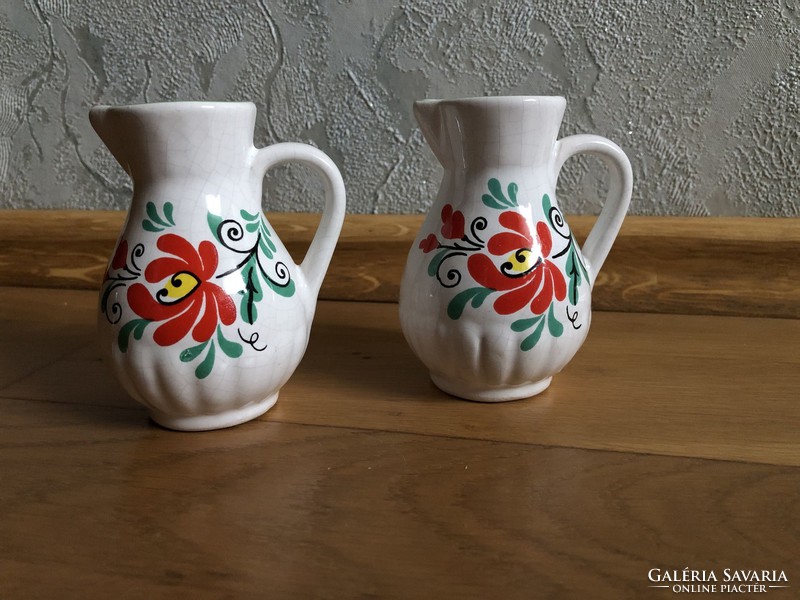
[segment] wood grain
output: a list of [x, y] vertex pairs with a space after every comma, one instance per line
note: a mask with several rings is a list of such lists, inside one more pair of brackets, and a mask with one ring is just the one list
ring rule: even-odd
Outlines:
[[323, 301], [319, 304], [308, 352], [274, 409], [258, 420], [227, 430], [194, 434], [170, 432], [148, 422], [144, 409], [127, 398], [98, 359], [94, 342], [96, 292], [0, 287], [0, 598], [115, 599], [475, 598], [640, 599], [672, 593], [648, 588], [649, 569], [773, 569], [787, 572], [790, 589], [769, 591], [772, 598], [794, 598], [800, 569], [800, 442], [797, 437], [800, 320], [598, 312], [585, 347], [547, 392], [535, 399], [497, 405], [462, 402], [435, 390], [401, 338], [395, 304]]
[[[309, 347], [298, 370], [282, 391], [277, 406], [264, 417], [266, 421], [423, 434], [435, 436], [790, 465], [800, 466], [800, 444], [796, 426], [800, 421], [800, 356], [795, 349], [800, 338], [800, 320], [621, 313], [596, 313], [587, 342], [570, 365], [556, 377], [550, 389], [533, 399], [498, 405], [463, 402], [441, 392], [430, 383], [426, 371], [409, 350], [400, 331], [396, 304], [322, 301], [319, 305]], [[93, 339], [96, 295], [91, 292], [0, 288], [0, 355], [8, 369], [0, 397], [117, 407], [135, 406], [99, 360]], [[143, 412], [130, 415], [133, 420], [146, 420]]]
[[[800, 219], [628, 217], [595, 287], [592, 299], [597, 310], [692, 314], [741, 315], [800, 318]], [[124, 213], [95, 211], [0, 211], [0, 285], [96, 289], [124, 219]], [[422, 216], [349, 215], [321, 294], [322, 299], [341, 300], [396, 301], [406, 256], [422, 220]], [[271, 213], [267, 216], [296, 260], [300, 261], [316, 227], [318, 215]], [[582, 216], [567, 219], [579, 239], [584, 239], [595, 219]]]
[[0, 470], [4, 483], [0, 499], [0, 595], [6, 600], [36, 598], [478, 598], [647, 598], [662, 590], [648, 590], [647, 572], [653, 567], [681, 569], [767, 568], [785, 570], [791, 579], [799, 572], [798, 470], [794, 468], [581, 450], [259, 421], [230, 430], [203, 434], [176, 434], [131, 418], [125, 409], [0, 400]]

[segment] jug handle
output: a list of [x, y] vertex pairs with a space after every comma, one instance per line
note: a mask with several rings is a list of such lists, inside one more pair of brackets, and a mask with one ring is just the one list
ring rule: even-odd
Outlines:
[[311, 145], [289, 142], [272, 145], [256, 150], [253, 168], [263, 177], [269, 169], [290, 162], [296, 162], [309, 166], [324, 182], [325, 206], [321, 220], [303, 261], [298, 266], [305, 278], [309, 288], [313, 293], [311, 298], [316, 298], [327, 270], [344, 221], [346, 206], [346, 194], [342, 177], [334, 162], [324, 153]]
[[555, 176], [556, 180], [565, 161], [572, 156], [579, 153], [589, 153], [599, 156], [610, 169], [609, 191], [601, 212], [582, 248], [583, 254], [589, 265], [590, 285], [594, 285], [595, 279], [605, 260], [617, 236], [631, 200], [633, 179], [630, 161], [618, 145], [606, 138], [596, 135], [580, 134], [563, 138], [555, 143]]

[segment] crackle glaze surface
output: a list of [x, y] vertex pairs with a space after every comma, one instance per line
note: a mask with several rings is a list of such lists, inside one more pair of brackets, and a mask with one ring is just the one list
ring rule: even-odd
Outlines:
[[[260, 145], [286, 140], [312, 143], [330, 155], [342, 169], [355, 213], [426, 212], [441, 176], [410, 116], [415, 99], [520, 94], [562, 95], [569, 99], [562, 135], [590, 131], [615, 139], [631, 158], [638, 181], [630, 211], [637, 214], [800, 215], [800, 165], [797, 142], [800, 137], [800, 14], [796, 3], [779, 0], [636, 2], [581, 0], [500, 3], [475, 0], [419, 0], [399, 2], [326, 2], [202, 0], [191, 2], [117, 2], [109, 0], [34, 0], [0, 3], [0, 199], [3, 207], [126, 208], [131, 183], [94, 138], [84, 117], [94, 103], [122, 104], [185, 99], [252, 100], [260, 107], [255, 136]], [[605, 185], [604, 169], [593, 158], [581, 158], [564, 167], [559, 190], [566, 213], [598, 212], [597, 190]], [[280, 191], [268, 205], [275, 210], [311, 210], [317, 185], [299, 165], [279, 169], [265, 187]]]
[[[127, 391], [148, 408], [156, 422], [173, 429], [202, 430], [232, 426], [268, 411], [305, 353], [316, 304], [316, 298], [344, 219], [344, 187], [335, 165], [318, 149], [295, 143], [282, 143], [258, 150], [251, 145], [256, 109], [251, 103], [206, 103], [192, 102], [92, 108], [91, 122], [120, 165], [125, 165], [136, 185], [130, 211], [102, 283], [98, 321], [102, 352]], [[326, 209], [318, 231], [301, 266], [294, 263], [260, 209], [261, 180], [267, 168], [290, 161], [301, 161], [313, 168], [326, 183]]]
[[[563, 97], [499, 97], [416, 102], [413, 109], [425, 136], [445, 173], [436, 199], [409, 253], [400, 288], [400, 318], [403, 332], [412, 349], [429, 370], [434, 383], [446, 392], [470, 400], [493, 402], [525, 398], [543, 391], [580, 348], [587, 336], [591, 319], [591, 288], [617, 234], [631, 199], [632, 177], [629, 160], [615, 143], [595, 135], [575, 135], [557, 140], [566, 102]], [[556, 182], [565, 160], [581, 152], [593, 152], [606, 160], [611, 170], [610, 189], [601, 214], [581, 251], [555, 198]]]

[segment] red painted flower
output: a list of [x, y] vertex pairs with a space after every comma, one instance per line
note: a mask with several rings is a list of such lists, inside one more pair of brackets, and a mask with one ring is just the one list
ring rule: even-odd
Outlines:
[[543, 221], [536, 224], [536, 239], [532, 236], [524, 217], [517, 212], [507, 211], [500, 215], [499, 223], [510, 230], [493, 235], [486, 246], [492, 255], [507, 255], [507, 261], [498, 269], [490, 258], [484, 254], [474, 254], [468, 260], [468, 269], [474, 280], [484, 287], [503, 292], [494, 302], [494, 308], [500, 314], [510, 314], [518, 311], [529, 304], [533, 314], [543, 314], [555, 298], [560, 301], [565, 299], [567, 289], [563, 274], [553, 262], [547, 259], [552, 249], [552, 237], [548, 227]]
[[123, 268], [127, 265], [128, 245], [126, 240], [122, 240], [118, 245], [112, 258], [111, 261], [103, 275], [103, 284], [110, 279], [112, 270], [118, 270]]
[[465, 233], [465, 219], [462, 211], [453, 211], [452, 205], [446, 204], [443, 208], [441, 214], [442, 223], [441, 234], [447, 239], [461, 239]]
[[127, 263], [128, 250], [128, 246], [127, 241], [123, 239], [119, 244], [112, 259], [111, 264], [111, 268], [116, 270], [121, 269], [125, 267]]
[[198, 342], [205, 342], [213, 336], [219, 321], [228, 326], [236, 320], [236, 309], [233, 300], [217, 285], [209, 281], [216, 271], [218, 263], [217, 250], [211, 242], [202, 241], [196, 250], [187, 240], [173, 234], [164, 234], [157, 240], [157, 247], [173, 257], [163, 257], [152, 261], [145, 269], [145, 279], [151, 283], [163, 282], [163, 286], [153, 297], [144, 284], [137, 283], [128, 287], [127, 298], [132, 310], [142, 318], [151, 321], [164, 321], [154, 332], [154, 341], [162, 346], [169, 346], [184, 338], [191, 331], [193, 339]]
[[428, 253], [438, 248], [439, 246], [439, 241], [437, 237], [433, 234], [429, 234], [425, 239], [420, 242], [419, 247], [424, 253]]

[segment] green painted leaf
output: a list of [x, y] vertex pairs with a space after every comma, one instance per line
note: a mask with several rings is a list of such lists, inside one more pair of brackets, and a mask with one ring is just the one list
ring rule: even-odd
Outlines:
[[490, 178], [487, 185], [490, 192], [498, 201], [504, 204], [507, 204], [507, 201], [503, 193], [501, 184], [498, 179], [494, 178]]
[[538, 316], [531, 318], [522, 319], [515, 321], [511, 324], [511, 329], [516, 332], [521, 332], [531, 328], [540, 321], [543, 317], [543, 315], [538, 315]]
[[538, 325], [532, 334], [525, 338], [520, 345], [521, 350], [528, 351], [532, 349], [538, 342], [542, 334], [544, 327], [545, 323], [545, 319], [541, 319]]
[[151, 322], [144, 319], [134, 319], [120, 328], [117, 339], [118, 346], [121, 352], [123, 353], [127, 352], [131, 334], [133, 334], [135, 339], [140, 340], [146, 327]]
[[266, 282], [269, 287], [275, 292], [280, 295], [284, 297], [290, 297], [294, 295], [295, 291], [295, 284], [293, 280], [289, 281], [288, 285], [282, 287], [271, 280], [267, 278]]
[[186, 349], [182, 351], [179, 357], [182, 362], [190, 362], [194, 360], [201, 354], [208, 344], [208, 341], [202, 343], [192, 347]]
[[471, 306], [474, 308], [478, 308], [482, 305], [486, 298], [494, 292], [494, 290], [487, 288], [483, 288], [482, 292], [476, 293], [472, 299]]
[[245, 285], [245, 291], [241, 292], [243, 296], [241, 304], [241, 314], [247, 323], [253, 324], [257, 318], [258, 313], [256, 305], [263, 297], [263, 292], [257, 272], [251, 261], [249, 267], [242, 271], [242, 274]]
[[221, 241], [218, 234], [219, 227], [223, 221], [221, 217], [210, 212], [209, 212], [207, 216], [207, 220], [208, 224], [213, 236], [219, 242]]
[[158, 227], [149, 221], [150, 220], [145, 219], [142, 224], [143, 229], [144, 229], [149, 232], [153, 232], [155, 233], [163, 231], [163, 228]]
[[173, 218], [173, 210], [174, 208], [172, 202], [165, 202], [164, 207], [164, 215], [167, 222], [172, 226], [176, 225]]
[[510, 201], [513, 206], [518, 206], [517, 195], [518, 189], [518, 185], [513, 182], [508, 185], [508, 194]]
[[250, 221], [256, 221], [258, 220], [260, 215], [258, 213], [254, 214], [248, 212], [242, 209], [241, 211], [240, 209], [240, 214], [245, 220]]
[[481, 296], [478, 306], [482, 303], [485, 298], [495, 290], [482, 287], [474, 287], [463, 291], [457, 294], [449, 303], [447, 309], [447, 314], [451, 319], [456, 320], [460, 318], [468, 302], [473, 301], [476, 296]]
[[273, 253], [275, 248], [273, 244], [267, 238], [260, 234], [258, 242], [261, 251], [268, 259], [273, 257]]
[[253, 233], [257, 231], [259, 227], [259, 224], [255, 222], [250, 222], [252, 223], [248, 223], [245, 227], [248, 232]]
[[502, 210], [507, 207], [497, 202], [491, 195], [485, 194], [482, 196], [482, 200], [485, 205], [491, 208], [498, 209]]
[[215, 357], [215, 346], [213, 341], [211, 341], [208, 353], [205, 358], [195, 370], [195, 374], [198, 379], [204, 379], [210, 374], [213, 368]]
[[148, 202], [146, 205], [146, 211], [148, 216], [150, 220], [157, 224], [161, 226], [168, 226], [169, 224], [164, 220], [161, 217], [158, 213], [155, 204], [152, 202]]
[[258, 274], [258, 269], [254, 266], [250, 266], [250, 272], [248, 276], [248, 284], [254, 295], [254, 301], [258, 302], [262, 300], [263, 296], [263, 291]]
[[493, 178], [488, 181], [488, 188], [491, 193], [504, 208], [509, 207], [517, 207], [516, 195], [518, 190], [517, 184], [512, 182], [508, 187], [509, 194], [512, 196], [512, 199], [507, 198], [503, 192], [499, 180]]
[[252, 296], [249, 294], [244, 292], [240, 292], [242, 295], [242, 299], [240, 305], [240, 313], [248, 324], [253, 324], [257, 318], [258, 313], [256, 305], [252, 300]]
[[549, 308], [547, 320], [549, 332], [554, 337], [559, 337], [563, 334], [564, 328], [563, 324], [556, 318], [554, 311], [554, 303], [551, 304]]
[[223, 336], [220, 325], [217, 328], [217, 340], [221, 350], [228, 356], [231, 358], [237, 358], [241, 356], [243, 351], [243, 347], [239, 343], [228, 340]]
[[566, 270], [570, 278], [569, 293], [569, 300], [572, 305], [576, 305], [579, 299], [579, 286], [584, 281], [588, 282], [589, 278], [588, 273], [577, 248], [573, 238], [569, 253], [566, 266]]
[[130, 335], [133, 330], [135, 326], [135, 321], [131, 321], [123, 326], [120, 330], [118, 334], [117, 341], [119, 349], [123, 353], [127, 352], [129, 340]]
[[265, 220], [262, 219], [261, 223], [263, 236], [262, 238], [272, 252], [276, 252], [276, 247], [271, 239], [271, 235], [269, 230], [266, 224]]
[[549, 221], [549, 214], [552, 207], [552, 204], [550, 199], [548, 195], [544, 194], [543, 196], [542, 203], [544, 213], [548, 218]]
[[135, 340], [141, 340], [143, 336], [145, 330], [150, 321], [143, 319], [141, 319], [133, 331], [133, 335]]
[[481, 197], [484, 204], [492, 208], [500, 209], [504, 209], [518, 206], [517, 196], [518, 190], [518, 185], [513, 182], [509, 184], [507, 190], [509, 195], [508, 199], [504, 194], [499, 180], [495, 178], [490, 178], [487, 183], [487, 186], [491, 195], [485, 194]]
[[429, 276], [434, 277], [438, 270], [440, 265], [448, 251], [447, 249], [443, 249], [432, 257], [427, 270]]
[[574, 307], [577, 303], [579, 298], [579, 287], [581, 280], [580, 271], [576, 265], [576, 255], [573, 249], [571, 247], [567, 258], [566, 267], [566, 271], [569, 277], [569, 301]]

